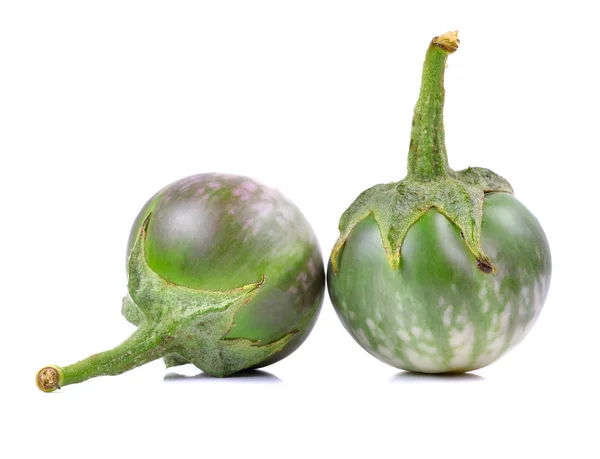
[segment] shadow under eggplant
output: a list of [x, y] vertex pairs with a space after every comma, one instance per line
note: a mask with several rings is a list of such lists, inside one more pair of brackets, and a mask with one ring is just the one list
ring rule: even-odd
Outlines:
[[226, 377], [220, 378], [212, 376], [206, 373], [201, 372], [192, 375], [188, 375], [176, 372], [170, 372], [164, 376], [163, 380], [168, 383], [178, 383], [182, 382], [191, 383], [204, 383], [221, 384], [225, 383], [246, 384], [283, 384], [282, 380], [276, 376], [264, 370], [254, 369], [249, 369], [238, 372]]

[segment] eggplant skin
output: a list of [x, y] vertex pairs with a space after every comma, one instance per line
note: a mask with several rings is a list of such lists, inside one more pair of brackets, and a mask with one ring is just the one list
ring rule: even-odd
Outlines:
[[401, 248], [400, 265], [396, 271], [391, 268], [383, 246], [379, 227], [373, 217], [368, 217], [355, 227], [338, 257], [339, 269], [336, 275], [330, 265], [327, 279], [330, 298], [343, 325], [362, 347], [380, 360], [400, 369], [428, 373], [465, 372], [489, 365], [523, 340], [538, 318], [548, 293], [551, 276], [551, 255], [547, 239], [538, 221], [530, 211], [510, 193], [486, 193], [482, 229], [482, 246], [495, 265], [495, 273], [483, 273], [461, 237], [460, 230], [443, 215], [432, 209], [410, 228]]
[[213, 291], [225, 291], [260, 281], [263, 276], [265, 280], [256, 296], [236, 313], [233, 326], [225, 338], [244, 338], [262, 344], [270, 343], [291, 332], [296, 332], [285, 348], [266, 359], [260, 366], [271, 364], [291, 354], [308, 336], [317, 318], [324, 297], [325, 277], [322, 254], [314, 232], [300, 210], [279, 192], [248, 177], [213, 173], [192, 176], [176, 181], [155, 194], [144, 206], [133, 224], [128, 241], [127, 252], [128, 257], [143, 222], [151, 214], [147, 230], [145, 245], [146, 260], [151, 269], [167, 281], [180, 286]]

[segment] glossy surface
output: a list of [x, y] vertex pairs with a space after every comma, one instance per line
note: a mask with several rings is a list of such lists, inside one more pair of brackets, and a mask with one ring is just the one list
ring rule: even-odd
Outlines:
[[263, 364], [270, 364], [288, 355], [300, 345], [314, 325], [324, 294], [324, 271], [321, 253], [315, 236], [308, 223], [297, 207], [276, 191], [245, 177], [219, 174], [201, 174], [177, 181], [159, 192], [144, 206], [132, 228], [128, 246], [129, 254], [142, 221], [152, 211], [146, 241], [146, 258], [151, 269], [168, 281], [181, 286], [211, 290], [228, 290], [260, 281], [265, 275], [265, 282], [256, 297], [237, 312], [233, 327], [226, 338], [244, 338], [269, 343], [294, 330], [299, 331], [285, 348]]
[[496, 267], [496, 274], [486, 274], [480, 271], [472, 255], [466, 247], [456, 226], [435, 210], [429, 212], [410, 228], [402, 248], [399, 268], [396, 272], [390, 268], [382, 243], [379, 227], [371, 216], [354, 228], [339, 257], [339, 272], [336, 276], [329, 265], [328, 283], [331, 300], [344, 326], [362, 347], [381, 360], [402, 369], [431, 373], [473, 370], [490, 364], [523, 339], [538, 318], [550, 285], [551, 261], [548, 243], [539, 222], [514, 196], [506, 193], [491, 193], [485, 196], [482, 245]]

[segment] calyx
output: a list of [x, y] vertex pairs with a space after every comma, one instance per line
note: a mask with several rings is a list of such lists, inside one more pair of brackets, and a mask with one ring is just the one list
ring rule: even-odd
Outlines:
[[297, 331], [290, 332], [272, 343], [266, 343], [240, 338], [226, 338], [234, 323], [235, 314], [253, 299], [265, 281], [265, 276], [258, 282], [227, 291], [210, 291], [179, 286], [166, 281], [149, 267], [145, 257], [144, 244], [148, 219], [142, 226], [141, 233], [132, 250], [129, 265], [129, 295], [123, 299], [122, 313], [128, 321], [140, 327], [155, 327], [160, 330], [161, 339], [165, 342], [166, 351], [164, 355], [166, 366], [172, 366], [185, 363], [192, 363], [205, 372], [214, 376], [225, 376], [256, 365], [284, 347]]
[[258, 282], [227, 291], [213, 291], [190, 288], [168, 282], [151, 269], [147, 262], [144, 249], [149, 215], [143, 224], [131, 252], [128, 264], [128, 296], [123, 299], [122, 312], [126, 319], [139, 327], [130, 337], [114, 349], [96, 354], [69, 366], [63, 367], [52, 365], [41, 368], [36, 377], [36, 383], [41, 390], [48, 392], [98, 376], [120, 374], [154, 360], [164, 358], [167, 366], [191, 363], [210, 375], [223, 377], [244, 369], [256, 366], [273, 354], [284, 348], [297, 331], [291, 331], [275, 341], [267, 343], [240, 338], [226, 338], [234, 323], [235, 313], [253, 299], [265, 281], [264, 277]]
[[448, 55], [459, 49], [458, 32], [449, 32], [433, 39], [427, 51], [423, 69], [421, 89], [414, 113], [408, 159], [408, 176], [399, 182], [377, 185], [362, 192], [341, 217], [339, 225], [340, 235], [331, 253], [331, 261], [334, 272], [338, 272], [338, 256], [352, 231], [361, 221], [372, 215], [380, 229], [383, 244], [391, 269], [398, 269], [402, 244], [411, 226], [433, 208], [444, 215], [460, 229], [464, 242], [473, 255], [480, 270], [491, 274], [494, 270], [493, 262], [483, 250], [481, 242], [484, 197], [487, 192], [513, 192], [511, 185], [503, 178], [490, 170], [482, 168], [469, 168], [459, 171], [452, 170], [448, 165], [443, 122], [444, 91], [443, 80]]

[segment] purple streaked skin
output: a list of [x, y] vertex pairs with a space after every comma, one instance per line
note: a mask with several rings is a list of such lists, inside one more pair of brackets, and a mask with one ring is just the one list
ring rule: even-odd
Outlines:
[[269, 357], [261, 366], [273, 363], [289, 355], [306, 339], [316, 320], [323, 298], [325, 277], [321, 252], [315, 234], [299, 209], [278, 191], [263, 185], [247, 177], [221, 174], [199, 174], [182, 179], [166, 187], [149, 200], [139, 214], [132, 228], [127, 251], [131, 250], [142, 222], [152, 212], [147, 232], [146, 247], [147, 262], [151, 269], [168, 281], [181, 286], [214, 291], [234, 289], [255, 282], [265, 275], [265, 283], [253, 299], [236, 313], [234, 325], [225, 338], [244, 338], [265, 343], [275, 341], [291, 331], [298, 331], [284, 349]]

